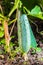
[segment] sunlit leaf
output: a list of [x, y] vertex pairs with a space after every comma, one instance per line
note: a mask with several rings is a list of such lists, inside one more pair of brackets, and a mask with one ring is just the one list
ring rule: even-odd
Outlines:
[[0, 30], [3, 31], [4, 30], [3, 26], [0, 26]]
[[0, 31], [0, 37], [3, 37], [4, 36], [4, 32], [2, 31]]
[[36, 52], [41, 52], [41, 48], [37, 47], [36, 50]]
[[[36, 14], [40, 14], [41, 12], [41, 11], [40, 7], [36, 5], [31, 11], [31, 14], [35, 15]], [[41, 15], [42, 15], [42, 14], [41, 13]]]
[[3, 44], [5, 44], [5, 39], [2, 39], [1, 42]]
[[36, 5], [30, 12], [25, 6], [24, 9], [24, 14], [26, 10], [27, 14], [28, 15], [39, 18], [43, 20], [43, 14], [42, 16], [43, 13], [43, 12], [42, 12], [40, 7]]
[[36, 5], [31, 11], [30, 14], [35, 17], [42, 19], [43, 19], [42, 12], [40, 7]]

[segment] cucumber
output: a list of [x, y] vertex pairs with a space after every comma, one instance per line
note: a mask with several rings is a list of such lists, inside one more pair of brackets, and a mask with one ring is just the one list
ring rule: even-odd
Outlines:
[[21, 44], [23, 52], [27, 52], [26, 53], [29, 51], [31, 44], [31, 40], [30, 35], [31, 37], [30, 32], [30, 31], [29, 27], [30, 29], [27, 17], [24, 13], [20, 18], [20, 22], [21, 30], [21, 36], [22, 44]]
[[[19, 29], [19, 36], [18, 37], [19, 37], [19, 39], [21, 39], [21, 43], [19, 42], [19, 46], [22, 48], [22, 50], [24, 53], [27, 53], [30, 50], [31, 47], [36, 48], [37, 47], [37, 44], [34, 36], [28, 19], [26, 14], [24, 14], [20, 16], [20, 20], [19, 20], [19, 23], [18, 26], [21, 26], [19, 27], [20, 29]], [[22, 31], [20, 32], [20, 31]], [[20, 36], [21, 35], [21, 36]], [[20, 41], [20, 40], [19, 41]]]
[[36, 49], [37, 47], [37, 43], [32, 30], [30, 26], [30, 33], [31, 37], [30, 35], [31, 41], [31, 48], [32, 48]]

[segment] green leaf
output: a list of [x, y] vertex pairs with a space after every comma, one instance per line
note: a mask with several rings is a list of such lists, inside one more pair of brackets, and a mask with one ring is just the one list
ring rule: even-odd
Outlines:
[[41, 52], [41, 48], [37, 47], [36, 50], [36, 52]]
[[0, 17], [0, 21], [2, 21], [4, 19]]
[[43, 14], [42, 16], [43, 13], [43, 12], [42, 12], [40, 7], [36, 5], [30, 12], [25, 6], [24, 9], [24, 13], [28, 12], [27, 13], [27, 15], [33, 16], [39, 18], [43, 20]]
[[[41, 12], [41, 11], [40, 7], [36, 5], [31, 11], [31, 14], [36, 15], [36, 14], [40, 14]], [[42, 14], [41, 13], [41, 15], [42, 15]]]
[[4, 35], [4, 31], [0, 31], [0, 37], [3, 37]]
[[5, 44], [5, 39], [2, 39], [1, 42], [3, 44]]
[[15, 38], [15, 36], [11, 36], [11, 39]]
[[1, 41], [0, 44], [1, 46]]
[[42, 12], [41, 13], [41, 8], [40, 7], [36, 5], [31, 11], [30, 14], [31, 15], [38, 18], [43, 19]]
[[0, 26], [0, 30], [3, 31], [4, 30], [3, 26]]

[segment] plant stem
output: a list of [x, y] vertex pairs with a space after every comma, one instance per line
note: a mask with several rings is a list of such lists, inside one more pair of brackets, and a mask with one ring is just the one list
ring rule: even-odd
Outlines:
[[4, 27], [5, 39], [6, 49], [4, 49], [8, 52], [10, 52], [10, 46], [9, 48], [10, 40], [10, 36], [8, 30], [8, 24], [6, 20], [4, 20]]
[[12, 27], [10, 32], [10, 36], [11, 36], [13, 29], [15, 25], [15, 21]]
[[18, 3], [19, 5], [20, 0], [16, 0], [14, 5], [9, 14], [7, 15], [10, 17], [14, 11], [18, 8]]
[[16, 17], [15, 19], [9, 22], [8, 25], [9, 25], [16, 21], [17, 19]]
[[20, 17], [21, 13], [19, 9], [17, 9], [17, 22], [18, 34], [18, 39], [19, 47], [21, 48], [22, 41], [21, 38], [21, 32], [20, 21]]
[[24, 53], [23, 56], [25, 61], [29, 60], [28, 59], [27, 53]]

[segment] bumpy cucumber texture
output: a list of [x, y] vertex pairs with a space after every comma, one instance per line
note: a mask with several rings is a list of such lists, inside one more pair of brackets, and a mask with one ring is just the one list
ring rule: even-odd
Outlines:
[[29, 51], [30, 47], [36, 48], [37, 46], [37, 44], [35, 38], [31, 29], [29, 21], [27, 17], [27, 15], [23, 14], [24, 15], [21, 15], [20, 20], [19, 24], [20, 23], [21, 35], [21, 42], [22, 40], [21, 45], [23, 52], [27, 53]]

